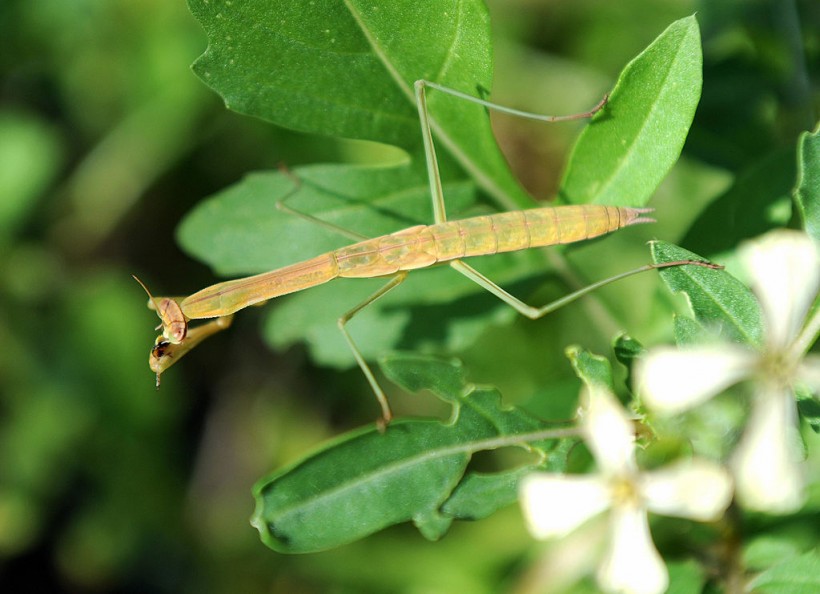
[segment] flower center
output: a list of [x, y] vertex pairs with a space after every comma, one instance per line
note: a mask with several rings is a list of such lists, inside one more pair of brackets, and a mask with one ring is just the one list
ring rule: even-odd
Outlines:
[[792, 386], [797, 369], [798, 360], [788, 354], [788, 350], [777, 350], [765, 352], [760, 361], [759, 375], [764, 382], [780, 387], [787, 387]]
[[610, 478], [610, 485], [613, 507], [620, 506], [639, 506], [642, 501], [642, 497], [638, 489], [637, 484], [632, 476], [625, 475], [621, 475]]

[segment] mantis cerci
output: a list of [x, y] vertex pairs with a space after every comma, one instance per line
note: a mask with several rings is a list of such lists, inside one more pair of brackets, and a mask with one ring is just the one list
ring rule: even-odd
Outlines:
[[[156, 310], [161, 320], [162, 333], [156, 340], [149, 357], [149, 363], [159, 385], [161, 374], [205, 338], [229, 326], [235, 312], [279, 296], [307, 289], [340, 277], [354, 278], [389, 277], [386, 284], [338, 319], [338, 326], [381, 406], [383, 423], [387, 424], [393, 416], [387, 398], [345, 325], [361, 310], [401, 284], [410, 270], [446, 263], [529, 318], [537, 319], [605, 284], [650, 269], [689, 264], [718, 268], [712, 264], [690, 260], [646, 265], [593, 284], [542, 307], [533, 307], [512, 295], [466, 263], [462, 258], [576, 242], [606, 234], [630, 225], [654, 221], [644, 215], [653, 209], [590, 205], [543, 207], [447, 221], [444, 200], [426, 102], [427, 87], [506, 113], [544, 121], [561, 121], [591, 117], [606, 105], [606, 97], [589, 112], [567, 116], [546, 116], [513, 110], [428, 81], [419, 80], [414, 86], [423, 139], [435, 224], [414, 226], [384, 236], [360, 239], [357, 243], [269, 272], [215, 284], [184, 298], [150, 298], [149, 307]], [[211, 318], [207, 323], [189, 329], [188, 321]], [[279, 202], [280, 209], [301, 214]]]

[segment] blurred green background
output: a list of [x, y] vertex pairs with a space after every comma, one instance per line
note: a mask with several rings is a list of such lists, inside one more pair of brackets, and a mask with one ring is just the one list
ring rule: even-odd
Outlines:
[[[145, 307], [146, 297], [129, 275], [136, 274], [158, 292], [190, 292], [215, 281], [209, 270], [182, 254], [174, 242], [174, 227], [195, 203], [254, 170], [307, 163], [361, 160], [379, 152], [362, 144], [300, 135], [231, 113], [188, 69], [205, 48], [205, 36], [181, 0], [0, 0], [0, 463], [0, 592], [494, 592], [511, 588], [531, 552], [516, 508], [476, 524], [460, 524], [440, 543], [428, 543], [410, 527], [399, 527], [334, 552], [296, 557], [279, 556], [263, 547], [248, 522], [253, 504], [249, 488], [260, 476], [299, 457], [323, 439], [374, 419], [378, 411], [358, 370], [343, 372], [313, 368], [301, 348], [275, 355], [259, 341], [259, 313], [238, 316], [235, 327], [168, 372], [158, 393], [146, 362], [156, 319]], [[683, 159], [658, 193], [659, 209], [667, 192], [690, 192], [692, 209], [648, 233], [677, 242], [700, 210], [735, 180], [751, 177], [760, 163], [782, 160], [783, 179], [770, 181], [774, 193], [787, 193], [793, 181], [793, 149], [798, 133], [815, 125], [820, 75], [820, 4], [813, 1], [495, 0], [490, 3], [498, 56], [494, 100], [546, 113], [568, 113], [589, 107], [587, 98], [612, 85], [620, 69], [674, 20], [697, 11], [704, 41], [704, 94]], [[514, 401], [534, 400], [544, 384], [576, 389], [561, 348], [572, 341], [603, 352], [608, 346], [577, 331], [577, 309], [534, 323], [523, 321], [490, 330], [463, 356], [473, 379], [495, 383]], [[546, 198], [554, 190], [576, 127], [547, 127], [498, 117], [495, 130], [518, 175], [535, 195]], [[428, 404], [418, 397], [395, 395], [398, 413], [428, 414]], [[642, 244], [632, 245], [633, 266], [647, 259]], [[659, 291], [657, 278], [645, 277], [646, 291]], [[542, 350], [547, 335], [554, 351]]]

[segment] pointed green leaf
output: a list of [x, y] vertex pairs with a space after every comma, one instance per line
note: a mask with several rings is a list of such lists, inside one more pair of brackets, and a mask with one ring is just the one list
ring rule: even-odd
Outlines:
[[794, 192], [795, 200], [802, 217], [804, 227], [808, 234], [820, 241], [820, 126], [812, 133], [806, 132], [801, 135], [798, 142], [798, 171], [797, 186]]
[[592, 203], [629, 206], [644, 206], [658, 185], [678, 159], [699, 101], [702, 82], [702, 60], [697, 20], [692, 16], [675, 22], [624, 69], [611, 95], [610, 101], [581, 135], [572, 154], [563, 179], [560, 193], [563, 200], [573, 203]]
[[[666, 268], [660, 270], [661, 277], [673, 293], [680, 292], [685, 293], [697, 321], [716, 333], [732, 341], [742, 342], [752, 345], [760, 345], [762, 340], [762, 320], [759, 304], [749, 289], [725, 270], [715, 270], [700, 266], [686, 265]], [[651, 242], [653, 262], [657, 263], [684, 260], [703, 260], [700, 256], [672, 244], [660, 241]]]

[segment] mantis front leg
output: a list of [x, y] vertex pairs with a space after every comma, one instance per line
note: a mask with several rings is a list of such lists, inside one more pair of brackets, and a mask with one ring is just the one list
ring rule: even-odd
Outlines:
[[161, 374], [188, 352], [208, 337], [229, 327], [233, 319], [233, 315], [219, 317], [189, 329], [184, 341], [175, 343], [168, 340], [162, 335], [158, 336], [149, 355], [149, 366], [156, 375], [156, 388], [159, 389]]

